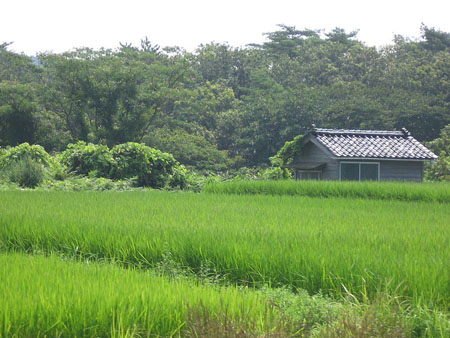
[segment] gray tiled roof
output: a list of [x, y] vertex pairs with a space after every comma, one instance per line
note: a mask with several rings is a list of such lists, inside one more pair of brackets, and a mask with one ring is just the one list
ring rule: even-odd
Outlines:
[[333, 129], [316, 128], [311, 131], [311, 134], [316, 136], [317, 140], [332, 152], [336, 157], [343, 158], [372, 158], [379, 159], [383, 158], [390, 159], [408, 159], [429, 160], [437, 158], [437, 156], [414, 138], [410, 134], [405, 128], [400, 131], [385, 131]]

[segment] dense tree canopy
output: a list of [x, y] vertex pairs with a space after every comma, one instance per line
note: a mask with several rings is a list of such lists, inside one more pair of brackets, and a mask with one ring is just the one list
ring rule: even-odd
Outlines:
[[289, 140], [305, 132], [312, 123], [322, 127], [374, 129], [397, 129], [405, 127], [420, 141], [430, 141], [438, 137], [441, 129], [450, 123], [450, 34], [423, 25], [421, 38], [415, 41], [397, 35], [392, 44], [381, 48], [369, 47], [357, 40], [357, 33], [337, 28], [329, 32], [280, 25], [278, 31], [266, 33], [266, 42], [238, 48], [216, 43], [201, 45], [193, 52], [187, 52], [177, 47], [163, 48], [152, 44], [148, 38], [143, 39], [139, 47], [123, 44], [116, 50], [79, 49], [61, 54], [44, 53], [32, 58], [9, 51], [10, 43], [0, 43], [0, 146], [15, 145], [25, 142], [41, 144], [49, 151], [61, 151], [69, 143], [82, 141], [113, 146], [127, 142], [140, 142], [174, 154], [181, 163], [204, 170], [225, 170], [232, 167], [264, 165]]

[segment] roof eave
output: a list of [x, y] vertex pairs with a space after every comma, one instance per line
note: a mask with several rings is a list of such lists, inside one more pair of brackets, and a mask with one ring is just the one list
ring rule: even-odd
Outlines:
[[436, 158], [398, 158], [378, 157], [347, 157], [335, 156], [331, 159], [338, 160], [368, 160], [379, 161], [383, 160], [388, 161], [386, 160], [399, 161], [430, 161], [438, 159]]

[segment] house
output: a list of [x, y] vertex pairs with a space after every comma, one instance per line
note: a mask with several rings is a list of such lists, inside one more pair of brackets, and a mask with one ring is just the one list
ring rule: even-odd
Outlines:
[[313, 126], [309, 133], [302, 139], [301, 150], [287, 167], [293, 169], [295, 179], [303, 180], [308, 179], [331, 180], [352, 180], [361, 181], [365, 180], [382, 181], [415, 181], [419, 182], [423, 180], [424, 162], [436, 159], [437, 156], [414, 138], [410, 134], [405, 128], [400, 131], [354, 130], [317, 128]]

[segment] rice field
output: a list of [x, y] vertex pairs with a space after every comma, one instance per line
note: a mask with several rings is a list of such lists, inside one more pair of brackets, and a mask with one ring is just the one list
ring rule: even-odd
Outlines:
[[298, 196], [321, 197], [354, 198], [392, 200], [411, 201], [423, 201], [445, 203], [450, 203], [450, 183], [444, 182], [415, 183], [411, 182], [372, 182], [368, 181], [364, 182], [338, 181], [301, 181], [289, 180], [275, 181], [232, 181], [217, 183], [211, 183], [204, 187], [203, 191], [211, 193], [234, 194], [256, 194], [277, 195]]
[[[188, 280], [171, 280], [167, 278], [129, 269], [125, 270], [111, 264], [86, 263], [73, 261], [63, 261], [58, 257], [26, 256], [22, 254], [0, 254], [0, 337], [144, 337], [152, 336], [165, 337], [174, 337], [194, 333], [195, 316], [201, 316], [202, 320], [229, 322], [229, 327], [241, 326], [260, 334], [274, 329], [280, 320], [277, 310], [269, 306], [263, 294], [248, 290], [241, 290], [236, 287], [213, 287], [196, 284]], [[247, 322], [255, 325], [245, 326]]]
[[156, 267], [168, 257], [178, 266], [197, 274], [206, 269], [227, 283], [244, 286], [287, 286], [305, 289], [312, 293], [321, 292], [338, 298], [349, 293], [359, 299], [373, 299], [381, 289], [403, 297], [416, 306], [423, 306], [448, 312], [450, 301], [450, 207], [447, 203], [414, 202], [340, 198], [313, 198], [298, 196], [243, 195], [175, 193], [153, 191], [141, 192], [78, 193], [10, 191], [0, 193], [0, 249], [5, 252], [10, 251], [30, 253], [57, 254], [96, 261], [113, 261], [122, 266], [145, 268]]

